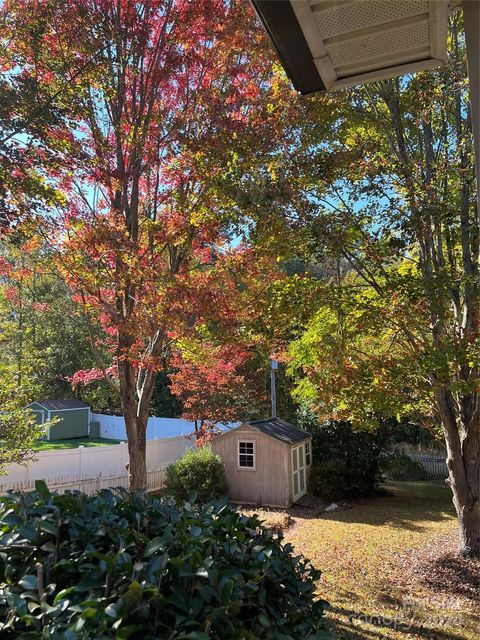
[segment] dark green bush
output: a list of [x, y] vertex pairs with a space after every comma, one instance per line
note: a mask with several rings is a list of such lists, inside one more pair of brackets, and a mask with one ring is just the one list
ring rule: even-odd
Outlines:
[[0, 637], [4, 640], [94, 640], [111, 639], [152, 640], [160, 638], [185, 639], [323, 638], [328, 636], [323, 628], [324, 602], [315, 599], [314, 593], [319, 574], [303, 557], [294, 554], [291, 546], [282, 544], [281, 535], [262, 528], [256, 516], [247, 517], [220, 503], [198, 506], [183, 503], [181, 508], [170, 501], [120, 490], [104, 490], [92, 498], [75, 491], [61, 495], [51, 494], [43, 483], [38, 483], [36, 491], [26, 494], [9, 494], [0, 504]]
[[320, 423], [315, 417], [307, 414], [300, 417], [299, 425], [312, 434], [313, 465], [311, 479], [311, 486], [315, 493], [327, 499], [336, 499], [344, 497], [356, 497], [371, 494], [377, 487], [382, 478], [382, 471], [381, 460], [388, 442], [390, 431], [386, 428], [373, 431], [359, 430], [354, 430], [349, 423], [343, 422]]
[[333, 500], [341, 498], [346, 494], [348, 488], [347, 483], [348, 471], [344, 461], [336, 459], [332, 459], [314, 464], [310, 478], [310, 482], [311, 490], [316, 494], [328, 500]]
[[422, 465], [418, 462], [412, 459], [407, 455], [400, 453], [392, 453], [385, 458], [384, 469], [386, 477], [392, 480], [407, 480], [416, 481], [428, 479], [428, 475]]
[[222, 497], [227, 493], [228, 487], [225, 474], [225, 468], [221, 457], [213, 453], [209, 447], [203, 447], [193, 450], [188, 450], [176, 461], [168, 466], [166, 476], [166, 489], [167, 493], [179, 499], [189, 500], [194, 493], [198, 502], [207, 502]]

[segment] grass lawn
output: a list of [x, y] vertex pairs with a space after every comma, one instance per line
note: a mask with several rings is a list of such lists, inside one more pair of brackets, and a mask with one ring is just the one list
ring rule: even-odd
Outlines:
[[100, 438], [90, 438], [80, 438], [52, 441], [41, 440], [37, 441], [33, 447], [34, 451], [59, 450], [64, 449], [77, 448], [80, 446], [91, 447], [106, 446], [114, 444], [120, 444], [120, 440]]
[[[386, 639], [477, 640], [480, 636], [480, 562], [471, 565], [455, 558], [456, 534], [456, 521], [448, 487], [440, 482], [395, 482], [387, 487], [391, 494], [357, 501], [332, 513], [321, 513], [317, 510], [295, 507], [289, 511], [284, 533], [286, 542], [290, 542], [324, 572], [317, 592], [331, 603], [328, 618], [333, 624], [335, 638], [379, 640]], [[260, 516], [275, 525], [285, 514], [262, 512]], [[460, 580], [457, 571], [463, 571]]]

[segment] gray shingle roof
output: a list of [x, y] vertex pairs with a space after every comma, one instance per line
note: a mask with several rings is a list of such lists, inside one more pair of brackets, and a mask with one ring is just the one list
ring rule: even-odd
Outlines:
[[250, 421], [247, 423], [263, 433], [283, 442], [288, 444], [292, 444], [309, 438], [311, 434], [279, 418], [270, 418], [263, 420], [258, 420]]
[[38, 401], [38, 405], [39, 404], [48, 410], [52, 411], [53, 410], [78, 409], [83, 408], [89, 408], [89, 405], [79, 400], [75, 399], [62, 399], [60, 400], [44, 400]]

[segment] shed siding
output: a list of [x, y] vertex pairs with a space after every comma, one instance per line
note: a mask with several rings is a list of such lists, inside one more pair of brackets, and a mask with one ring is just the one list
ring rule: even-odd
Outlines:
[[59, 422], [51, 427], [50, 432], [50, 440], [58, 440], [88, 436], [89, 407], [62, 411], [51, 411], [51, 419], [60, 418]]
[[[225, 465], [230, 499], [235, 502], [279, 506], [289, 506], [291, 502], [291, 477], [289, 460], [290, 454], [290, 446], [262, 433], [246, 425], [241, 427], [214, 439], [212, 443], [212, 449], [222, 457]], [[255, 442], [255, 470], [238, 469], [238, 441], [249, 440]]]

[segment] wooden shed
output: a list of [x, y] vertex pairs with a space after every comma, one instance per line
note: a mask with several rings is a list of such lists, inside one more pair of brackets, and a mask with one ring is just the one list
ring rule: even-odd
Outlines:
[[224, 461], [229, 489], [229, 496], [232, 501], [240, 503], [280, 507], [289, 507], [306, 493], [308, 477], [312, 462], [312, 439], [309, 433], [279, 418], [272, 418], [264, 420], [255, 420], [219, 434], [212, 441], [212, 448]]
[[87, 437], [89, 435], [90, 413], [90, 406], [80, 400], [72, 399], [65, 400], [45, 400], [33, 402], [27, 406], [35, 414], [38, 424], [42, 424], [55, 418], [59, 419], [57, 423], [48, 428], [46, 436], [47, 440], [61, 440], [73, 438]]

